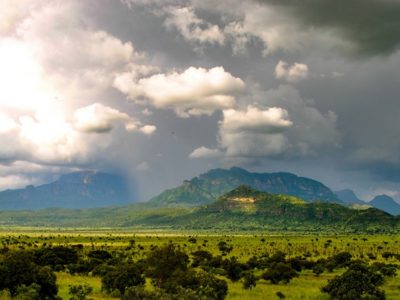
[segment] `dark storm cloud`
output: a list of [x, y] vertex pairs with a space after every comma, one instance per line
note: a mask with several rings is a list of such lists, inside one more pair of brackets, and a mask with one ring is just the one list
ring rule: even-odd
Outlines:
[[363, 56], [383, 55], [392, 53], [398, 49], [400, 45], [400, 1], [394, 0], [308, 0], [301, 1], [294, 0], [259, 0], [259, 2], [274, 6], [293, 16], [299, 23], [308, 28], [324, 29], [336, 31], [355, 45], [354, 53]]

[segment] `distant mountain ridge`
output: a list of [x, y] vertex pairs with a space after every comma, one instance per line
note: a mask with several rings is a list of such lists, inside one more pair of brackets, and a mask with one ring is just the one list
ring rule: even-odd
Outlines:
[[374, 208], [355, 210], [339, 204], [330, 202], [308, 202], [293, 196], [272, 194], [259, 191], [247, 186], [240, 186], [223, 195], [211, 204], [195, 207], [155, 207], [147, 203], [138, 203], [127, 206], [84, 209], [75, 210], [67, 209], [49, 209], [37, 211], [0, 211], [0, 226], [33, 226], [79, 228], [86, 227], [129, 228], [150, 229], [183, 230], [230, 231], [235, 232], [248, 231], [307, 232], [356, 233], [398, 233], [400, 229], [400, 217], [396, 217]]
[[245, 185], [258, 190], [276, 194], [284, 194], [298, 197], [308, 201], [317, 201], [340, 202], [337, 196], [326, 186], [320, 182], [306, 177], [300, 177], [294, 174], [282, 172], [272, 173], [253, 173], [237, 167], [229, 169], [213, 169], [190, 180], [186, 180], [181, 186], [167, 190], [148, 201], [151, 203], [162, 205], [184, 205], [195, 206], [212, 203], [220, 196], [241, 185]]
[[343, 189], [345, 190], [336, 191], [335, 193], [341, 201], [342, 201], [347, 204], [358, 204], [363, 205], [367, 204], [366, 202], [358, 198], [352, 190], [348, 189]]
[[38, 186], [28, 186], [22, 189], [8, 190], [0, 192], [0, 209], [3, 210], [39, 209], [52, 207], [69, 208], [86, 208], [108, 206], [122, 204], [126, 204], [130, 202], [130, 197], [128, 187], [125, 181], [120, 177], [115, 175], [94, 171], [81, 171], [63, 175], [57, 180], [51, 183]]
[[393, 215], [400, 215], [400, 204], [395, 201], [394, 199], [389, 196], [385, 195], [379, 195], [369, 202], [369, 204], [376, 208], [384, 211], [389, 213]]
[[364, 206], [368, 205], [386, 212], [396, 216], [396, 215], [400, 215], [400, 204], [395, 201], [392, 197], [385, 195], [379, 195], [369, 202], [364, 201], [358, 198], [353, 191], [349, 189], [338, 191], [335, 192], [339, 199], [345, 203], [351, 205], [355, 204], [360, 206]]

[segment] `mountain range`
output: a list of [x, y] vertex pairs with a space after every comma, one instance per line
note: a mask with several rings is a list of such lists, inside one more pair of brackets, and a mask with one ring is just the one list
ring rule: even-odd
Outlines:
[[372, 200], [367, 204], [369, 204], [374, 207], [389, 213], [393, 215], [400, 215], [400, 204], [394, 201], [394, 199], [386, 195], [378, 195]]
[[358, 198], [354, 192], [352, 190], [348, 189], [343, 189], [345, 190], [336, 191], [335, 193], [341, 201], [342, 201], [347, 204], [356, 204], [363, 205], [367, 204], [366, 202]]
[[373, 207], [394, 215], [400, 215], [400, 204], [395, 201], [394, 199], [389, 196], [385, 195], [378, 195], [374, 197], [371, 201], [367, 202], [362, 200], [357, 197], [353, 191], [349, 189], [344, 189], [346, 190], [337, 191], [336, 194], [341, 201], [349, 205], [355, 205], [355, 207]]
[[[252, 173], [237, 167], [228, 170], [222, 169], [211, 170], [192, 179], [185, 181], [182, 185], [164, 192], [145, 203], [136, 203], [123, 206], [114, 206], [118, 204], [128, 204], [130, 199], [127, 186], [124, 180], [118, 176], [92, 171], [77, 172], [64, 175], [54, 182], [36, 187], [30, 186], [23, 189], [0, 192], [0, 225], [5, 226], [86, 227], [114, 227], [125, 228], [129, 227], [150, 229], [213, 230], [241, 231], [245, 230], [343, 232], [398, 232], [400, 228], [400, 219], [375, 208], [353, 209], [347, 204], [360, 201], [351, 191], [346, 193], [334, 193], [323, 184], [315, 180], [288, 173]], [[391, 204], [389, 197], [380, 197], [370, 203], [374, 205]], [[24, 209], [19, 211], [7, 211], [7, 209]], [[42, 210], [32, 211], [25, 210], [47, 208]]]
[[245, 231], [268, 231], [354, 233], [398, 233], [400, 229], [400, 217], [395, 217], [380, 210], [373, 208], [358, 210], [332, 202], [308, 202], [293, 196], [272, 194], [256, 190], [247, 186], [241, 186], [221, 196], [211, 204], [194, 207], [155, 207], [150, 203], [139, 203], [123, 206], [74, 210], [70, 209], [50, 209], [35, 211], [0, 211], [0, 223], [1, 227], [10, 226], [31, 226], [80, 228], [85, 227], [94, 228], [132, 228], [148, 230], [162, 229], [171, 230], [181, 230], [232, 231], [236, 232]]
[[214, 203], [201, 207], [186, 215], [175, 217], [174, 223], [182, 226], [186, 229], [225, 229], [234, 230], [238, 228], [249, 230], [264, 229], [262, 230], [296, 231], [300, 229], [308, 231], [330, 230], [347, 231], [367, 231], [372, 232], [382, 230], [395, 231], [399, 229], [400, 219], [392, 216], [380, 210], [373, 208], [362, 210], [357, 210], [332, 202], [308, 202], [293, 196], [272, 194], [256, 190], [247, 186], [239, 186], [239, 187], [221, 196]]
[[108, 206], [113, 205], [128, 204], [131, 199], [127, 183], [120, 177], [115, 175], [93, 171], [83, 171], [79, 172], [75, 172], [63, 175], [57, 180], [51, 183], [42, 185], [36, 187], [31, 185], [21, 189], [11, 190], [7, 190], [0, 192], [0, 209], [3, 210], [39, 209], [52, 207], [67, 208], [84, 208]]
[[232, 190], [241, 185], [245, 185], [258, 190], [268, 192], [274, 194], [284, 194], [298, 197], [306, 201], [317, 201], [340, 202], [337, 196], [326, 186], [320, 182], [306, 177], [300, 177], [294, 174], [282, 172], [276, 173], [253, 173], [237, 167], [229, 169], [213, 169], [190, 180], [184, 181], [182, 185], [164, 192], [150, 200], [150, 203], [165, 205], [184, 205], [195, 206], [212, 203], [220, 196]]

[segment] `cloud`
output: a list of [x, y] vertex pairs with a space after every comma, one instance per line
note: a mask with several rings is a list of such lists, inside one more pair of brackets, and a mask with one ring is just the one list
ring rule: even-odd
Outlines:
[[[340, 36], [353, 45], [352, 52], [358, 55], [366, 56], [383, 54], [384, 55], [392, 53], [399, 49], [400, 43], [400, 20], [398, 17], [400, 14], [400, 2], [393, 0], [352, 0], [351, 2], [343, 0], [335, 1], [328, 1], [310, 0], [305, 3], [291, 0], [287, 1], [267, 0], [261, 0], [258, 2], [266, 7], [273, 7], [282, 14], [294, 19], [298, 24], [297, 28], [303, 28], [304, 31], [316, 29], [321, 32], [328, 32], [332, 35]], [[360, 15], [360, 8], [362, 8], [362, 18]]]
[[223, 118], [219, 123], [218, 146], [213, 149], [202, 147], [196, 149], [190, 154], [190, 158], [210, 157], [222, 157], [225, 161], [235, 159], [240, 161], [244, 158], [248, 163], [257, 159], [272, 158], [280, 159], [297, 157], [316, 156], [322, 151], [337, 149], [340, 144], [340, 135], [337, 130], [336, 125], [337, 116], [329, 110], [325, 115], [301, 98], [297, 90], [290, 86], [284, 85], [275, 90], [263, 91], [257, 91], [257, 87], [253, 87], [253, 92], [249, 97], [261, 104], [271, 106], [267, 108], [262, 108], [250, 105], [245, 109], [228, 109], [223, 111]]
[[220, 157], [222, 156], [222, 152], [218, 149], [212, 149], [202, 146], [192, 151], [189, 156], [191, 158], [213, 158]]
[[287, 65], [289, 64], [283, 61], [281, 59], [276, 66], [275, 68], [275, 72], [276, 78], [280, 79], [284, 79], [288, 81], [289, 82], [297, 82], [304, 79], [308, 77], [308, 68], [307, 64], [295, 63], [291, 66]]
[[181, 34], [185, 39], [196, 44], [216, 44], [223, 45], [225, 41], [225, 37], [223, 33], [217, 25], [210, 24], [210, 23], [197, 17], [193, 8], [194, 7], [177, 7], [171, 6], [166, 9], [167, 17], [165, 21], [165, 25], [169, 28], [176, 28]]
[[15, 161], [8, 164], [0, 164], [0, 190], [9, 189], [19, 188], [24, 187], [28, 185], [37, 185], [45, 183], [52, 180], [56, 179], [61, 172], [70, 172], [78, 170], [74, 168], [59, 167], [42, 165], [28, 162], [20, 161]]
[[282, 109], [275, 107], [264, 109], [260, 109], [249, 105], [245, 111], [240, 111], [232, 109], [223, 111], [223, 119], [220, 123], [220, 130], [219, 134], [220, 142], [220, 147], [225, 150], [226, 155], [232, 157], [245, 157], [270, 156], [282, 153], [286, 149], [288, 142], [282, 133], [294, 124], [288, 118], [288, 112]]
[[105, 104], [113, 90], [112, 84], [117, 73], [128, 72], [142, 74], [152, 68], [143, 63], [145, 56], [135, 50], [131, 42], [125, 42], [103, 30], [96, 29], [85, 14], [83, 3], [76, 1], [6, 1], [0, 4], [5, 5], [5, 9], [0, 10], [0, 80], [2, 84], [0, 91], [0, 137], [3, 145], [0, 151], [0, 162], [24, 161], [28, 163], [51, 165], [75, 166], [94, 162], [114, 140], [114, 134], [100, 136], [92, 133], [110, 132], [115, 123], [122, 122], [126, 130], [150, 134], [156, 130], [155, 126], [143, 124], [126, 113]]
[[[218, 3], [209, 0], [165, 1], [167, 2], [133, 0], [124, 2], [133, 9], [133, 5], [140, 5], [165, 18], [164, 24], [169, 28], [173, 27], [177, 29], [184, 38], [195, 46], [220, 45], [231, 44], [234, 54], [243, 53], [248, 46], [256, 40], [260, 41], [263, 45], [263, 55], [269, 55], [278, 51], [291, 52], [326, 50], [366, 57], [376, 55], [388, 55], [398, 50], [400, 45], [400, 22], [398, 16], [400, 12], [400, 2], [395, 0], [354, 0], [350, 3], [344, 0], [334, 1], [326, 1], [312, 0], [305, 3], [297, 1], [261, 0], [247, 1], [231, 0]], [[197, 16], [196, 11], [206, 12], [213, 15], [209, 21]], [[363, 17], [354, 18], [360, 13], [360, 6], [364, 12]], [[217, 22], [215, 16], [218, 16]]]
[[153, 134], [156, 130], [157, 129], [156, 126], [152, 125], [146, 125], [142, 127], [141, 126], [140, 131], [143, 133], [147, 135], [149, 135]]
[[190, 67], [181, 73], [175, 72], [164, 74], [157, 74], [150, 77], [140, 79], [135, 81], [135, 78], [127, 77], [125, 73], [115, 79], [114, 86], [134, 101], [142, 97], [146, 99], [148, 103], [159, 109], [173, 109], [179, 117], [188, 117], [192, 115], [210, 115], [215, 111], [233, 107], [235, 104], [235, 95], [244, 90], [245, 84], [241, 79], [233, 76], [229, 73], [225, 71], [223, 67], [216, 67], [209, 69]]
[[287, 111], [276, 107], [261, 109], [253, 106], [249, 106], [244, 110], [227, 109], [223, 111], [223, 118], [219, 125], [219, 145], [217, 149], [211, 149], [203, 147], [194, 150], [190, 155], [191, 158], [209, 157], [233, 157], [244, 158], [266, 157], [280, 154], [285, 151], [288, 146], [288, 142], [283, 133], [294, 124], [288, 118]]
[[337, 128], [337, 116], [334, 112], [329, 110], [323, 113], [316, 108], [312, 100], [308, 99], [303, 99], [297, 89], [290, 85], [282, 85], [275, 89], [271, 89], [267, 91], [259, 91], [258, 97], [259, 101], [265, 105], [278, 105], [287, 110], [294, 125], [287, 131], [287, 136], [291, 143], [290, 155], [298, 156], [316, 155], [322, 151], [324, 152], [340, 148], [340, 140], [341, 136]]
[[79, 130], [85, 132], [89, 132], [100, 133], [107, 132], [111, 131], [113, 127], [113, 123], [118, 121], [124, 123], [126, 130], [130, 131], [139, 130], [147, 134], [151, 134], [156, 130], [155, 126], [149, 125], [141, 126], [140, 122], [134, 119], [127, 114], [121, 112], [116, 109], [109, 107], [103, 105], [99, 103], [94, 103], [94, 104], [81, 108], [75, 111], [74, 116], [74, 126]]
[[234, 109], [224, 110], [223, 113], [224, 118], [221, 127], [225, 132], [234, 133], [248, 132], [251, 133], [279, 133], [285, 130], [294, 124], [288, 119], [288, 114], [286, 110], [276, 107], [269, 108], [264, 110], [252, 106], [248, 106], [246, 111], [238, 111]]

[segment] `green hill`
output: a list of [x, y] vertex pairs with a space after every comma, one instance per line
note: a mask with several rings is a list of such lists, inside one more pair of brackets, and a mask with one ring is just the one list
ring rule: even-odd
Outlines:
[[220, 196], [232, 190], [241, 185], [245, 185], [261, 191], [277, 194], [283, 194], [295, 196], [303, 199], [307, 201], [316, 201], [341, 202], [330, 189], [320, 182], [309, 178], [300, 177], [290, 173], [281, 172], [277, 173], [252, 173], [238, 167], [234, 167], [228, 170], [222, 169], [213, 169], [190, 180], [185, 181], [181, 186], [167, 190], [149, 201], [155, 205], [164, 206], [195, 206], [212, 203]]
[[219, 198], [216, 202], [174, 219], [175, 226], [181, 226], [186, 229], [256, 230], [299, 231], [318, 231], [367, 232], [376, 232], [381, 231], [396, 232], [400, 231], [400, 219], [374, 208], [363, 210], [354, 210], [336, 203], [322, 202], [308, 202], [296, 197], [284, 195], [276, 195], [258, 191], [246, 186], [241, 186]]
[[103, 208], [74, 210], [66, 209], [49, 209], [38, 211], [0, 212], [0, 226], [34, 226], [55, 227], [128, 228], [186, 230], [249, 231], [269, 231], [334, 232], [338, 233], [355, 232], [364, 233], [387, 232], [396, 233], [400, 232], [400, 219], [377, 209], [354, 210], [336, 203], [322, 202], [308, 202], [293, 196], [272, 194], [255, 190], [246, 186], [241, 186], [218, 198], [215, 202], [208, 205], [193, 208], [177, 207], [155, 207], [150, 203], [144, 203], [127, 206]]

